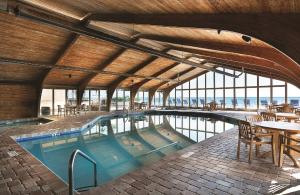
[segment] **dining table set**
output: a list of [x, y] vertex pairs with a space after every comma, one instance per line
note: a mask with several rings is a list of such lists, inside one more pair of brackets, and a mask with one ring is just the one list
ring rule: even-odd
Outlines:
[[300, 164], [297, 158], [300, 157], [300, 113], [272, 112], [266, 112], [258, 113], [258, 115], [246, 116], [246, 121], [240, 122], [239, 125], [239, 131], [238, 154], [238, 158], [239, 160], [240, 141], [250, 145], [249, 156], [249, 162], [251, 162], [252, 156], [252, 145], [256, 145], [256, 154], [258, 154], [259, 147], [265, 144], [271, 145], [271, 151], [266, 152], [259, 157], [265, 157], [272, 153], [273, 162], [278, 166], [282, 167], [284, 155], [288, 156], [293, 162], [296, 167], [300, 167]]

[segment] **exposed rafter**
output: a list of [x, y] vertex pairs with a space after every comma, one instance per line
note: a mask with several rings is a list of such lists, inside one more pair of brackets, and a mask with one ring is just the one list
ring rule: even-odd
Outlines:
[[[166, 58], [174, 61], [184, 63], [193, 67], [199, 67], [208, 70], [212, 68], [209, 66], [203, 65], [190, 61], [181, 58], [150, 48], [140, 45], [131, 42], [99, 31], [85, 27], [86, 26], [75, 25], [67, 21], [52, 16], [54, 13], [50, 13], [46, 10], [41, 10], [30, 7], [19, 2], [19, 7], [14, 7], [10, 8], [10, 12], [15, 12], [16, 16], [31, 20], [38, 23], [51, 26], [81, 35], [110, 42], [124, 48], [131, 49], [144, 52], [149, 54], [153, 56]], [[48, 13], [47, 17], [45, 17], [45, 13]], [[21, 8], [25, 6], [25, 9]]]
[[90, 69], [81, 67], [70, 66], [60, 65], [55, 65], [43, 63], [40, 63], [28, 61], [14, 59], [4, 58], [0, 58], [0, 64], [7, 65], [7, 64], [11, 64], [27, 66], [35, 67], [43, 69], [55, 69], [73, 71], [78, 71], [87, 73], [104, 74], [119, 76], [130, 77], [134, 77], [144, 79], [153, 79], [162, 81], [175, 82], [177, 82], [175, 80], [159, 78], [155, 77], [139, 75], [135, 74], [122, 73], [109, 71], [101, 70]]
[[[193, 40], [181, 38], [177, 38], [161, 36], [151, 35], [144, 35], [140, 38], [148, 39], [146, 40], [156, 41], [160, 43], [167, 44], [171, 47], [174, 46], [178, 48], [183, 48], [192, 50], [195, 49], [203, 49], [225, 53], [229, 52], [233, 54], [250, 56], [257, 57], [261, 58], [270, 62], [270, 64], [277, 64], [277, 66], [273, 69], [280, 69], [283, 73], [287, 72], [292, 75], [298, 78], [298, 73], [291, 69], [286, 66], [286, 59], [282, 59], [282, 55], [276, 50], [272, 48], [260, 48], [260, 51], [258, 52], [256, 47], [249, 45], [241, 45], [243, 44], [238, 45], [227, 43], [216, 42], [210, 41]], [[212, 64], [215, 61], [211, 60]], [[248, 65], [252, 65], [249, 62]]]
[[[142, 69], [146, 67], [159, 58], [155, 56], [153, 56], [147, 59], [143, 62], [131, 69], [126, 73], [130, 74], [135, 74]], [[111, 83], [108, 85], [112, 88], [117, 88], [121, 82], [125, 80], [128, 77], [120, 76], [119, 78], [115, 80]], [[169, 51], [169, 48], [165, 49], [161, 52], [165, 52]], [[155, 77], [154, 75], [153, 77]]]
[[[179, 74], [172, 77], [171, 76], [172, 81], [174, 79], [176, 79], [192, 71], [196, 69], [195, 67], [192, 67], [188, 69], [179, 73], [177, 73]], [[157, 89], [167, 83], [169, 82], [166, 81], [164, 81], [159, 84], [151, 88], [156, 90], [157, 90]]]
[[[241, 69], [242, 67], [255, 71], [259, 70], [263, 73], [268, 74], [269, 78], [271, 76], [276, 76], [277, 79], [282, 80], [289, 81], [299, 86], [299, 82], [298, 77], [292, 76], [286, 72], [281, 70], [276, 69], [275, 64], [272, 62], [263, 59], [255, 58], [254, 58], [250, 56], [243, 56], [239, 55], [222, 53], [222, 54], [218, 53], [214, 51], [205, 52], [198, 49], [193, 49], [181, 47], [174, 47], [173, 49], [180, 51], [191, 53], [195, 55], [200, 58], [217, 63], [218, 65], [226, 67], [236, 69], [236, 68]], [[231, 58], [236, 58], [239, 60], [234, 60]], [[250, 63], [247, 61], [256, 62], [254, 63]]]

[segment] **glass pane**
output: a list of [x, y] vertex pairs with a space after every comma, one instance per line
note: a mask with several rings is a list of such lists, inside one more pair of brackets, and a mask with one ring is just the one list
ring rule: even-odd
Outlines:
[[189, 105], [189, 91], [187, 90], [183, 90], [183, 105], [184, 107], [188, 107]]
[[198, 77], [198, 88], [205, 88], [205, 75], [202, 75]]
[[262, 87], [264, 88], [259, 88], [259, 109], [266, 109], [270, 103], [270, 87]]
[[[235, 82], [235, 86], [238, 87], [244, 87], [245, 85], [245, 74], [244, 73], [241, 75], [237, 78], [236, 78]], [[238, 71], [237, 71], [236, 70], [235, 75], [238, 75], [242, 73]]]
[[285, 82], [283, 81], [278, 80], [274, 79], [272, 81], [274, 86], [275, 85], [285, 85]]
[[214, 88], [214, 73], [212, 72], [208, 72], [206, 75], [206, 87], [209, 88]]
[[124, 104], [124, 90], [122, 89], [118, 89], [117, 92], [117, 110], [123, 110]]
[[257, 86], [257, 76], [252, 74], [247, 74], [247, 86]]
[[[228, 76], [225, 75], [225, 87], [233, 87], [233, 85], [234, 77]], [[232, 70], [225, 69], [225, 72], [232, 74], [235, 72]]]
[[196, 89], [197, 87], [197, 79], [195, 78], [196, 79], [192, 79], [190, 82], [190, 88], [192, 89]]
[[270, 78], [259, 76], [259, 86], [270, 86], [271, 85], [271, 81]]
[[64, 108], [64, 107], [66, 103], [66, 93], [64, 89], [55, 89], [54, 92], [54, 112], [55, 110], [54, 114], [58, 114], [58, 106], [62, 107], [60, 108]]
[[111, 110], [116, 110], [117, 108], [117, 91], [115, 91], [112, 98], [111, 103]]
[[223, 83], [224, 79], [224, 75], [223, 74], [215, 73], [215, 87], [218, 88], [223, 88], [224, 82]]
[[234, 103], [236, 104], [236, 108], [241, 109], [245, 109], [245, 102], [246, 104], [245, 95], [245, 88], [237, 88], [236, 91], [236, 102], [233, 102], [234, 105]]
[[233, 103], [232, 105], [233, 97], [233, 89], [225, 89], [225, 108], [233, 108]]
[[187, 82], [182, 85], [183, 89], [189, 89], [189, 82]]
[[183, 91], [179, 90], [176, 90], [176, 106], [180, 106], [178, 107], [182, 106], [182, 99], [181, 92]]
[[[49, 107], [49, 109], [50, 113], [46, 113], [48, 112], [46, 110], [45, 113], [41, 113], [42, 114], [49, 114], [54, 113], [52, 111], [52, 105], [53, 107], [52, 102], [53, 98], [52, 93], [52, 89], [43, 89], [42, 92], [41, 98], [40, 107]], [[44, 110], [40, 109], [41, 111], [41, 112]]]
[[100, 109], [102, 110], [106, 110], [107, 104], [107, 90], [100, 90]]
[[190, 106], [193, 107], [197, 107], [197, 94], [196, 90], [190, 90]]
[[144, 93], [144, 97], [143, 102], [148, 103], [149, 101], [149, 92], [148, 91], [144, 91], [143, 95]]
[[214, 101], [214, 90], [208, 90], [206, 91], [207, 95], [206, 93], [207, 97], [207, 98], [206, 102], [209, 103], [213, 101]]
[[99, 90], [91, 90], [91, 98], [90, 96], [91, 100], [91, 105], [99, 105]]
[[67, 103], [71, 105], [76, 105], [77, 103], [77, 95], [76, 90], [74, 90], [68, 89], [67, 92]]
[[247, 88], [247, 99], [246, 101], [247, 109], [257, 109], [257, 88]]
[[287, 84], [287, 91], [288, 99], [288, 103], [295, 107], [299, 107], [300, 105], [300, 89], [297, 87], [291, 84]]
[[221, 105], [224, 106], [224, 93], [223, 95], [224, 89], [216, 89], [215, 92], [215, 99], [216, 103]]
[[273, 97], [272, 104], [275, 105], [284, 104], [285, 102], [285, 87], [273, 87]]
[[130, 105], [130, 91], [126, 90], [125, 93], [124, 102], [125, 100], [124, 104], [125, 102], [125, 109], [129, 109]]
[[168, 102], [170, 106], [175, 106], [175, 90], [172, 90], [170, 93]]
[[203, 106], [205, 103], [205, 90], [198, 90], [198, 107], [203, 107]]
[[89, 90], [85, 90], [83, 94], [82, 103], [82, 104], [89, 105]]

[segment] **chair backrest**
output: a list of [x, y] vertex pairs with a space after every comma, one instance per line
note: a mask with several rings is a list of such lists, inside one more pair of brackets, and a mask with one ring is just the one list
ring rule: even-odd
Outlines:
[[244, 99], [245, 106], [246, 105], [250, 105], [250, 99]]
[[263, 121], [263, 117], [260, 115], [248, 115], [250, 116], [246, 116], [246, 121], [251, 123], [252, 122], [259, 122]]
[[291, 105], [295, 107], [299, 106], [299, 100], [295, 99], [291, 99], [290, 102]]
[[232, 99], [231, 102], [232, 100], [232, 105], [237, 105], [237, 99]]
[[252, 136], [252, 131], [251, 124], [249, 122], [245, 121], [240, 121], [239, 124], [239, 138], [250, 140]]
[[273, 105], [277, 105], [278, 103], [278, 101], [277, 100], [273, 100], [272, 103]]
[[57, 105], [59, 111], [61, 108], [63, 107], [61, 105]]
[[268, 101], [266, 100], [261, 100], [260, 103], [261, 101], [261, 105], [267, 106], [268, 105]]
[[294, 109], [291, 105], [287, 104], [284, 104], [282, 108], [282, 112], [291, 113], [295, 110]]
[[264, 121], [276, 121], [276, 115], [274, 113], [266, 112], [261, 112], [260, 114], [262, 117]]
[[202, 104], [206, 103], [204, 101], [204, 99], [200, 99], [200, 103]]

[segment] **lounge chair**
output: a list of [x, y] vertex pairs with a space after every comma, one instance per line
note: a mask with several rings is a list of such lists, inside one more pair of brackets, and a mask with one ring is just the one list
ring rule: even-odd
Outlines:
[[294, 107], [299, 107], [299, 100], [295, 99], [291, 99], [290, 101], [290, 105]]

